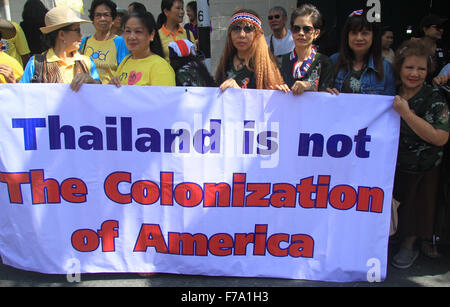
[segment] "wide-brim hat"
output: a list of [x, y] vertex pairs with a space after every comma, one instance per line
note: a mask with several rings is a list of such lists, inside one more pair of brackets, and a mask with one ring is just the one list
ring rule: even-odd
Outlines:
[[70, 8], [66, 6], [57, 6], [48, 11], [45, 16], [45, 27], [41, 27], [40, 29], [42, 33], [47, 34], [54, 31], [65, 27], [75, 23], [91, 23], [91, 21], [80, 19], [75, 12]]
[[13, 24], [10, 22], [2, 18], [0, 18], [0, 26], [1, 38], [4, 39], [9, 39], [13, 38], [16, 34], [16, 30]]

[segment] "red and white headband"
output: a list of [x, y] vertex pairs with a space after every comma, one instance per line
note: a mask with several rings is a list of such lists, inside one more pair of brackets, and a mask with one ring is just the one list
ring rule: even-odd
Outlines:
[[244, 21], [250, 23], [255, 26], [260, 30], [262, 31], [262, 23], [260, 19], [254, 15], [249, 13], [243, 12], [239, 13], [237, 13], [232, 16], [231, 19], [230, 25], [235, 23]]

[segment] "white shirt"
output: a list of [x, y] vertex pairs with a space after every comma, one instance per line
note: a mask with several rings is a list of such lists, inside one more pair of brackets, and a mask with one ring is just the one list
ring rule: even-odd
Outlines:
[[287, 28], [287, 33], [285, 37], [281, 39], [277, 39], [273, 34], [266, 36], [266, 40], [269, 47], [270, 49], [271, 43], [271, 38], [273, 45], [274, 55], [277, 56], [283, 55], [289, 53], [295, 48], [295, 44], [293, 40], [291, 31]]

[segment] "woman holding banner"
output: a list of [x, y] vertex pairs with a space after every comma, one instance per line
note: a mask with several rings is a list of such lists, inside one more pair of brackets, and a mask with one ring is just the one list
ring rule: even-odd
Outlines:
[[267, 45], [261, 25], [261, 21], [258, 15], [254, 11], [245, 9], [241, 9], [233, 14], [228, 31], [226, 44], [215, 75], [216, 81], [220, 85], [220, 89], [224, 91], [228, 88], [276, 89], [286, 92], [290, 91], [288, 87], [284, 82], [277, 65], [277, 61], [271, 53]]
[[394, 190], [394, 198], [400, 202], [398, 230], [402, 241], [399, 252], [392, 259], [392, 265], [398, 268], [409, 268], [414, 262], [420, 253], [414, 247], [416, 240], [421, 239], [421, 250], [425, 255], [435, 258], [439, 256], [436, 246], [429, 244], [427, 240], [433, 237], [437, 190], [439, 179], [440, 165], [442, 161], [444, 146], [449, 138], [449, 110], [444, 98], [440, 94], [438, 90], [424, 83], [428, 72], [432, 66], [432, 60], [426, 46], [420, 41], [407, 41], [398, 49], [394, 63], [394, 69], [400, 84], [393, 106], [402, 119], [401, 124], [398, 156]]
[[150, 12], [133, 12], [128, 16], [124, 18], [124, 31], [123, 36], [127, 46], [131, 54], [124, 59], [111, 79], [110, 84], [115, 84], [118, 88], [122, 85], [142, 85], [165, 86], [175, 86], [175, 75], [174, 71], [170, 65], [163, 57], [161, 43], [159, 35], [157, 31], [155, 19]]
[[281, 70], [284, 80], [291, 90], [294, 95], [299, 95], [306, 91], [326, 91], [326, 89], [332, 87], [334, 79], [333, 65], [328, 57], [317, 52], [317, 48], [313, 44], [316, 39], [320, 36], [320, 32], [323, 25], [322, 15], [316, 7], [310, 4], [305, 4], [293, 11], [290, 22], [292, 35], [295, 44], [295, 48], [292, 52], [282, 56]]
[[29, 60], [22, 77], [20, 83], [70, 83], [72, 90], [78, 91], [84, 83], [100, 84], [100, 80], [98, 72], [94, 63], [89, 57], [79, 54], [78, 51], [81, 41], [81, 34], [80, 23], [90, 23], [88, 21], [78, 18], [74, 11], [67, 7], [63, 6], [59, 6], [50, 10], [45, 17], [45, 27], [40, 28], [41, 32], [45, 34], [51, 48], [42, 54], [38, 54], [34, 56]]
[[350, 15], [345, 24], [342, 35], [342, 41], [340, 53], [334, 54], [331, 59], [335, 66], [335, 72], [336, 76], [334, 84], [334, 88], [329, 88], [328, 91], [333, 94], [346, 93], [388, 95], [395, 96], [395, 77], [390, 64], [382, 58], [381, 33], [378, 23], [368, 21], [366, 14], [363, 10], [357, 10]]

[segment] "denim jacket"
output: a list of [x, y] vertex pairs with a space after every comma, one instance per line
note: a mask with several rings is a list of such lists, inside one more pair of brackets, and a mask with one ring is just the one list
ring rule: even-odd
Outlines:
[[[371, 94], [382, 95], [395, 96], [396, 92], [395, 83], [395, 78], [393, 70], [391, 64], [385, 60], [383, 61], [384, 73], [384, 77], [380, 82], [378, 79], [376, 74], [377, 70], [375, 67], [373, 57], [371, 57], [367, 66], [361, 77], [361, 89], [363, 94]], [[350, 72], [348, 69], [340, 68], [335, 78], [334, 87], [340, 92], [345, 80]], [[330, 58], [334, 65], [336, 65], [339, 57], [339, 53], [335, 53]]]

